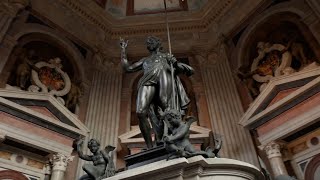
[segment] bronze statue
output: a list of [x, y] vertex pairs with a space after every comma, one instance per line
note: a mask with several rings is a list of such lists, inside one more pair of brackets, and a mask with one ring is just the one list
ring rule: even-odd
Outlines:
[[196, 118], [191, 116], [187, 117], [185, 122], [182, 121], [182, 116], [178, 111], [174, 110], [170, 110], [163, 113], [161, 117], [164, 117], [164, 132], [163, 139], [165, 143], [165, 147], [169, 155], [167, 159], [170, 159], [182, 157], [186, 157], [186, 158], [198, 155], [201, 155], [207, 158], [219, 157], [218, 153], [221, 148], [222, 144], [221, 136], [217, 136], [212, 137], [212, 133], [210, 138], [213, 138], [215, 147], [207, 147], [206, 151], [197, 151], [193, 146], [189, 140], [189, 133], [191, 124], [196, 121]]
[[77, 151], [80, 158], [87, 161], [92, 161], [94, 165], [90, 164], [86, 164], [82, 166], [83, 170], [88, 174], [83, 175], [79, 180], [100, 180], [114, 175], [115, 173], [115, 169], [113, 161], [113, 155], [109, 156], [109, 152], [111, 152], [116, 148], [112, 146], [106, 146], [104, 150], [100, 150], [100, 143], [95, 139], [91, 139], [88, 143], [88, 147], [93, 155], [84, 155], [81, 150], [80, 150], [83, 143], [83, 140], [79, 140], [77, 143]]
[[[120, 40], [122, 66], [126, 72], [135, 72], [142, 69], [144, 73], [138, 84], [138, 92], [136, 108], [136, 112], [138, 116], [140, 129], [148, 149], [152, 148], [153, 146], [151, 135], [151, 128], [148, 122], [148, 115], [150, 110], [150, 106], [154, 105], [155, 115], [158, 109], [166, 110], [175, 109], [183, 112], [190, 101], [179, 78], [177, 76], [178, 73], [184, 73], [189, 76], [193, 74], [193, 68], [185, 64], [179, 62], [170, 54], [161, 52], [162, 49], [160, 39], [152, 36], [147, 38], [146, 44], [150, 54], [148, 57], [143, 58], [139, 61], [131, 64], [128, 61], [126, 49], [129, 41]], [[170, 68], [172, 64], [173, 69]], [[173, 97], [174, 93], [176, 97]]]

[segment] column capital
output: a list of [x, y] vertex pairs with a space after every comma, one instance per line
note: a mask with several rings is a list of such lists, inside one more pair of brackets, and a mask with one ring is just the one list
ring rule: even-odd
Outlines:
[[282, 156], [281, 152], [284, 147], [285, 147], [285, 143], [283, 142], [272, 141], [270, 142], [265, 145], [259, 146], [260, 149], [265, 151], [269, 159], [275, 157], [282, 157]]
[[70, 156], [64, 155], [60, 153], [56, 153], [58, 154], [53, 154], [51, 158], [50, 157], [50, 161], [52, 165], [52, 170], [55, 171], [55, 170], [66, 171], [67, 166], [69, 163], [69, 162], [73, 161], [74, 156]]

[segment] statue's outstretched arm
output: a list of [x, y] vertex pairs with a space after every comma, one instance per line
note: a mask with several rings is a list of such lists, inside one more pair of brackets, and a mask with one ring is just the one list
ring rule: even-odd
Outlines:
[[92, 160], [91, 156], [87, 155], [84, 155], [82, 151], [81, 152], [81, 147], [83, 143], [83, 141], [81, 140], [77, 142], [77, 151], [80, 158], [87, 161], [92, 161]]
[[142, 59], [139, 61], [130, 65], [129, 61], [128, 63], [127, 53], [126, 49], [128, 44], [128, 41], [124, 41], [124, 39], [120, 38], [121, 57], [121, 61], [123, 68], [126, 72], [135, 72], [143, 68], [142, 67], [142, 66], [144, 59]]

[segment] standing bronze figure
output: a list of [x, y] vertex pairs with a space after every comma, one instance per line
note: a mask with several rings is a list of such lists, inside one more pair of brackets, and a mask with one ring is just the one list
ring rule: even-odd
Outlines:
[[[194, 72], [193, 68], [183, 63], [177, 62], [176, 58], [167, 53], [161, 52], [162, 47], [160, 39], [156, 37], [151, 36], [147, 38], [146, 44], [150, 54], [148, 57], [143, 58], [139, 61], [131, 64], [128, 61], [126, 49], [129, 42], [120, 38], [121, 56], [121, 60], [123, 67], [126, 72], [135, 72], [142, 69], [144, 73], [138, 84], [138, 94], [136, 103], [136, 112], [138, 116], [140, 129], [148, 149], [152, 148], [153, 146], [151, 135], [151, 128], [148, 122], [148, 118], [153, 111], [156, 115], [159, 108], [163, 111], [166, 111], [171, 109], [175, 109], [182, 113], [186, 108], [190, 101], [179, 78], [176, 75], [180, 73], [184, 73], [189, 76]], [[160, 134], [162, 132], [154, 132]], [[170, 68], [172, 64], [173, 69]]]

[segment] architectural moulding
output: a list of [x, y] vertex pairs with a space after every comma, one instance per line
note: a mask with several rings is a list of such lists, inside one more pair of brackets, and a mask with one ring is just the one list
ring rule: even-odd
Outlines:
[[245, 180], [262, 180], [265, 178], [262, 174], [257, 168], [250, 164], [243, 162], [231, 159], [221, 158], [210, 158], [206, 159], [201, 156], [197, 156], [190, 158], [180, 158], [168, 161], [163, 160], [146, 165], [141, 167], [137, 167], [133, 169], [121, 172], [112, 177], [107, 178], [113, 180], [119, 180], [150, 179], [151, 176], [152, 179], [183, 180], [205, 180], [209, 179], [222, 180], [226, 179]]
[[[150, 17], [150, 20], [143, 22], [143, 26], [140, 24], [136, 24], [137, 17], [132, 17], [128, 20], [124, 20], [114, 19], [106, 12], [93, 2], [81, 2], [72, 0], [61, 0], [61, 2], [71, 8], [81, 16], [85, 18], [89, 21], [93, 23], [105, 31], [109, 36], [117, 38], [121, 36], [151, 34], [165, 33], [167, 31], [163, 25], [164, 21], [163, 17]], [[209, 3], [205, 10], [198, 15], [193, 13], [189, 14], [195, 18], [191, 18], [187, 15], [187, 19], [182, 19], [181, 21], [181, 16], [175, 15], [169, 19], [175, 18], [170, 29], [173, 32], [199, 31], [201, 32], [205, 31], [210, 27], [212, 22], [223, 15], [237, 0], [228, 0], [223, 2], [209, 1]], [[155, 22], [161, 26], [157, 25], [155, 26]], [[90, 8], [85, 8], [85, 5], [89, 7]], [[104, 16], [98, 15], [103, 14]], [[81, 3], [86, 3], [84, 5]], [[190, 19], [192, 19], [190, 23]]]

